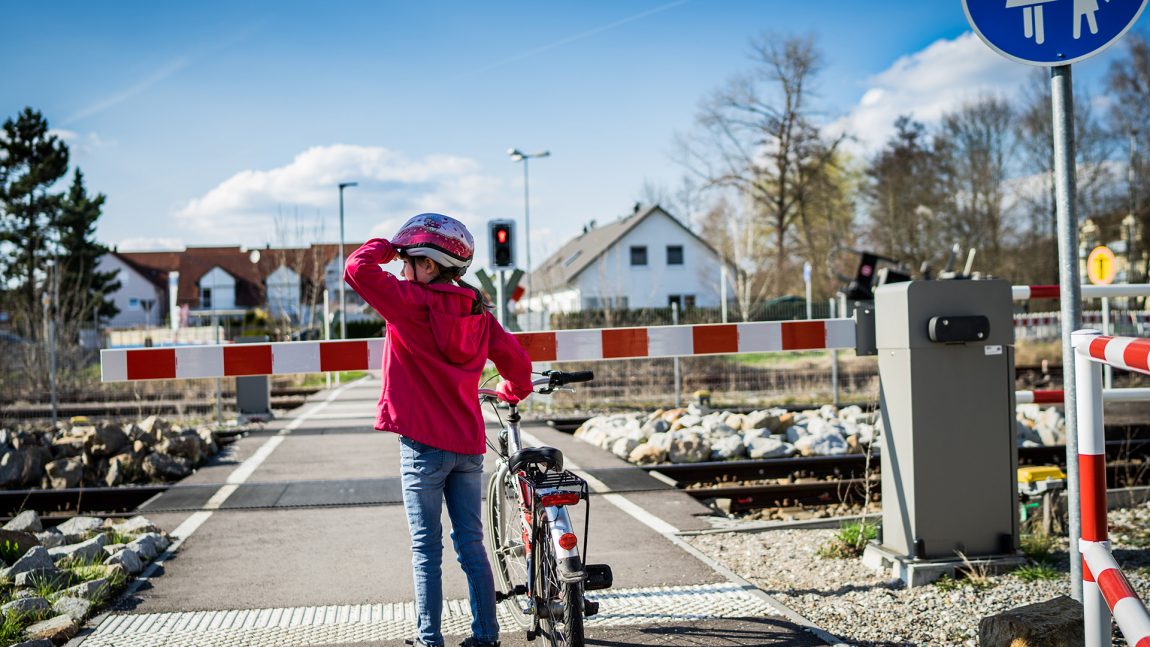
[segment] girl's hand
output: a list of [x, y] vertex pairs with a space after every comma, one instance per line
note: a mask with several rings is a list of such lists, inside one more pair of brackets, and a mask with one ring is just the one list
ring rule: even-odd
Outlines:
[[516, 404], [520, 402], [520, 398], [515, 395], [509, 382], [505, 381], [500, 381], [495, 390], [499, 394], [500, 399], [510, 404]]
[[379, 262], [381, 264], [387, 264], [394, 260], [398, 255], [398, 253], [394, 246], [388, 241], [384, 239], [380, 239], [381, 244], [381, 254]]

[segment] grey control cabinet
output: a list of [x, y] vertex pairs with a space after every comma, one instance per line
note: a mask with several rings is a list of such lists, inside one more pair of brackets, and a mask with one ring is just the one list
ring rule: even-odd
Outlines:
[[[257, 376], [241, 376], [235, 378], [237, 413], [242, 416], [267, 416], [271, 415], [270, 398], [270, 377], [265, 375]], [[235, 343], [266, 343], [270, 340], [267, 335], [239, 336]]]
[[1011, 283], [999, 280], [912, 281], [881, 286], [875, 293], [876, 335], [882, 391], [881, 409], [885, 429], [881, 452], [883, 512], [882, 548], [912, 560], [958, 560], [958, 551], [969, 558], [1013, 554], [1018, 546], [1012, 296]]

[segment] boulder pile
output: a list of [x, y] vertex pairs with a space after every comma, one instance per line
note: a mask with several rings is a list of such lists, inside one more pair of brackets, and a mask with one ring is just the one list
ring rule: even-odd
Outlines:
[[[877, 411], [866, 411], [856, 405], [839, 408], [829, 405], [802, 411], [772, 408], [743, 413], [709, 409], [692, 404], [686, 408], [598, 416], [588, 419], [575, 432], [576, 437], [635, 464], [688, 463], [731, 460], [862, 453], [869, 448], [880, 449], [883, 420]], [[1052, 407], [1043, 409], [1037, 405], [1022, 405], [1019, 409], [1016, 425], [1017, 443], [1021, 446], [1062, 444], [1065, 437], [1065, 425], [1061, 412]]]
[[44, 529], [35, 511], [25, 511], [0, 528], [0, 612], [8, 622], [20, 623], [28, 644], [61, 644], [75, 634], [86, 618], [107, 601], [132, 576], [142, 571], [144, 565], [168, 549], [171, 543], [167, 535], [144, 517], [137, 516], [121, 522], [85, 516], [74, 517], [54, 528]]
[[86, 486], [116, 486], [133, 483], [168, 482], [184, 478], [218, 449], [210, 428], [183, 427], [154, 415], [137, 422], [115, 423], [60, 422], [56, 428], [30, 427], [0, 430], [0, 489], [31, 488], [56, 489]]

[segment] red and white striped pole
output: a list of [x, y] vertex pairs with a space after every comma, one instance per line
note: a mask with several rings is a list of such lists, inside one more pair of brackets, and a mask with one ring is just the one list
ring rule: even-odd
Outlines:
[[[1084, 559], [1084, 571], [1094, 573], [1098, 588], [1109, 610], [1113, 615], [1127, 643], [1136, 647], [1145, 647], [1150, 644], [1150, 614], [1121, 570], [1110, 551], [1108, 542], [1091, 542], [1083, 541], [1080, 546]], [[1087, 644], [1090, 644], [1089, 621], [1087, 619]], [[1104, 628], [1109, 629], [1108, 618]], [[1111, 636], [1107, 630], [1107, 639]]]
[[[1079, 490], [1081, 527], [1080, 550], [1085, 551], [1087, 546], [1094, 543], [1104, 544], [1108, 550], [1106, 481], [1105, 476], [1105, 447], [1102, 392], [1102, 366], [1091, 358], [1091, 345], [1100, 342], [1106, 344], [1097, 330], [1080, 330], [1072, 333], [1072, 344], [1076, 352], [1075, 371]], [[1082, 570], [1085, 641], [1086, 647], [1107, 647], [1111, 645], [1110, 612], [1096, 578], [1084, 557]]]

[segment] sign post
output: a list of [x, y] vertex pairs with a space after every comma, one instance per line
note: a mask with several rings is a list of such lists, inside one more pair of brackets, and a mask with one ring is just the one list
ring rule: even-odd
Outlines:
[[[1079, 326], [1081, 318], [1081, 299], [1077, 247], [1077, 219], [1074, 209], [1076, 195], [1071, 64], [1097, 54], [1121, 38], [1144, 12], [1148, 0], [1100, 3], [1095, 0], [1056, 1], [1049, 0], [963, 0], [964, 11], [975, 33], [992, 49], [1004, 57], [1020, 63], [1051, 68], [1054, 170], [1060, 273], [1063, 375], [1074, 375], [1074, 354], [1070, 334]], [[1082, 561], [1077, 540], [1081, 534], [1076, 406], [1073, 379], [1064, 379], [1065, 399], [1069, 534], [1069, 564], [1072, 597], [1088, 605], [1097, 604], [1096, 593], [1084, 601], [1082, 590]]]

